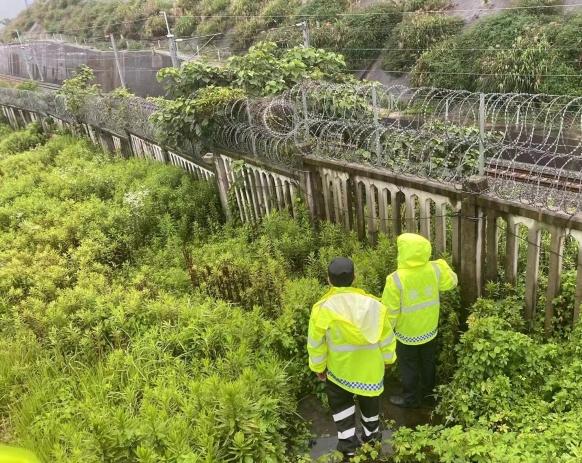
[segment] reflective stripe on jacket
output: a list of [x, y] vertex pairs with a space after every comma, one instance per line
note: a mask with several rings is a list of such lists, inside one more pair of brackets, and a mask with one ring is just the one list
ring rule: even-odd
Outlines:
[[429, 261], [432, 251], [431, 244], [427, 239], [417, 234], [406, 233], [399, 236], [397, 241], [398, 249], [398, 267], [397, 271], [388, 276], [383, 294], [382, 301], [387, 308], [396, 336], [401, 343], [409, 345], [418, 345], [426, 343], [435, 338], [438, 332], [438, 326], [440, 311], [440, 305], [439, 292], [454, 289], [457, 284], [457, 276], [444, 259]]
[[307, 348], [309, 355], [309, 368], [318, 374], [327, 370], [328, 379], [349, 392], [364, 396], [379, 396], [383, 391], [383, 382], [385, 365], [394, 363], [396, 359], [396, 341], [386, 307], [376, 298], [359, 289], [332, 287], [321, 300], [316, 303], [312, 310], [309, 325]]

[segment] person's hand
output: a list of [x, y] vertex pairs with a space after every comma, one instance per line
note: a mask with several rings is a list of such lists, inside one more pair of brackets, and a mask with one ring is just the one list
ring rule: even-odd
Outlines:
[[323, 382], [326, 381], [327, 377], [327, 373], [325, 370], [324, 372], [316, 374], [318, 379]]

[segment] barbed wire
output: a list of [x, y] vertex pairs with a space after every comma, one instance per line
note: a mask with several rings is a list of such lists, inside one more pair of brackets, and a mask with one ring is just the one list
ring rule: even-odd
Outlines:
[[[481, 173], [489, 178], [488, 195], [545, 209], [572, 214], [582, 212], [582, 97], [522, 94], [479, 93], [431, 88], [386, 87], [371, 83], [334, 84], [319, 82], [303, 82], [278, 97], [236, 100], [217, 110], [215, 129], [210, 141], [216, 146], [249, 154], [293, 169], [301, 165], [303, 156], [309, 155], [385, 168], [397, 174], [434, 181], [461, 189], [467, 178]], [[116, 98], [111, 95], [88, 98], [76, 114], [71, 114], [64, 96], [0, 88], [0, 103], [54, 116], [73, 123], [84, 123], [123, 135], [130, 132], [150, 140], [159, 140], [161, 135], [150, 121], [150, 116], [159, 109], [154, 102], [138, 98]]]
[[460, 188], [468, 177], [481, 173], [489, 177], [489, 194], [538, 207], [572, 213], [582, 211], [582, 99], [563, 96], [517, 94], [486, 94], [429, 88], [385, 87], [369, 83], [340, 85], [319, 83], [300, 84], [279, 98], [256, 101], [241, 100], [231, 103], [217, 135], [217, 141], [224, 146], [242, 146], [245, 150], [278, 162], [284, 162], [294, 152], [383, 167], [400, 174], [430, 179]]

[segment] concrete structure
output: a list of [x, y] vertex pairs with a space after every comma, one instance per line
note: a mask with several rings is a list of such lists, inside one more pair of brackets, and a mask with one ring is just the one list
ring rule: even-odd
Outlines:
[[[113, 50], [109, 51], [101, 51], [51, 40], [36, 42], [31, 44], [25, 43], [23, 47], [15, 44], [0, 46], [0, 74], [28, 78], [27, 61], [28, 58], [35, 80], [41, 80], [41, 72], [44, 81], [48, 83], [60, 84], [67, 78], [72, 76], [76, 68], [83, 64], [88, 66], [94, 70], [97, 82], [106, 92], [122, 86], [116, 64]], [[156, 79], [156, 74], [159, 69], [172, 66], [171, 58], [166, 54], [150, 51], [119, 51], [121, 71], [124, 76], [127, 88], [138, 96], [158, 96], [163, 94], [163, 89]]]

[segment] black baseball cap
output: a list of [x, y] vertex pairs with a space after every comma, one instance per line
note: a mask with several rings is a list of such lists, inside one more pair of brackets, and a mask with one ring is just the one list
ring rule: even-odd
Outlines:
[[333, 259], [328, 268], [328, 275], [331, 285], [338, 287], [350, 287], [354, 280], [354, 265], [351, 259], [343, 257], [338, 257]]

